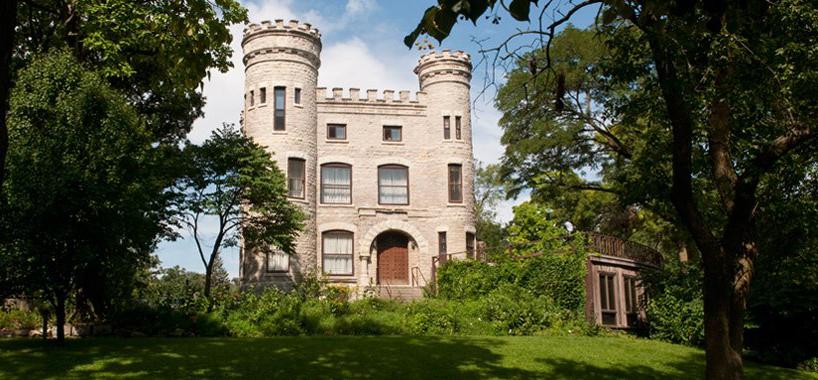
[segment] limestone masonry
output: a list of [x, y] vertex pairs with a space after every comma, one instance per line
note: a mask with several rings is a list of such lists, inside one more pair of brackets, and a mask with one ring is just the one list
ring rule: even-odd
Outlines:
[[473, 157], [470, 103], [471, 62], [468, 54], [458, 51], [433, 52], [422, 56], [414, 70], [419, 80], [419, 92], [383, 90], [327, 89], [317, 87], [322, 35], [308, 23], [276, 21], [250, 25], [245, 29], [242, 42], [245, 70], [245, 103], [242, 119], [243, 132], [269, 150], [287, 178], [290, 200], [301, 206], [307, 216], [306, 225], [297, 242], [297, 257], [242, 250], [240, 274], [243, 286], [269, 285], [290, 286], [301, 274], [313, 271], [321, 273], [332, 283], [345, 284], [357, 290], [390, 288], [398, 292], [402, 288], [420, 288], [432, 280], [434, 263], [456, 256], [473, 255], [475, 244], [475, 217], [473, 211]]

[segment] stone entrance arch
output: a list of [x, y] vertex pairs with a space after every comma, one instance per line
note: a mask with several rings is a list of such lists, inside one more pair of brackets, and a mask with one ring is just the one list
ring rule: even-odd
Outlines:
[[[360, 259], [365, 260], [367, 269], [362, 282], [383, 285], [405, 285], [422, 286], [417, 281], [413, 281], [412, 273], [418, 269], [421, 262], [426, 262], [422, 259], [428, 254], [428, 242], [417, 228], [407, 222], [391, 220], [382, 222], [370, 228], [360, 241], [359, 250], [362, 254]], [[401, 255], [405, 255], [407, 268], [405, 281], [396, 281], [399, 283], [381, 283], [379, 276], [379, 269], [394, 270], [394, 265], [402, 265]], [[378, 259], [384, 249], [388, 249], [386, 259], [391, 261], [382, 269]], [[379, 239], [386, 245], [379, 248], [378, 243]], [[405, 245], [403, 249], [399, 247], [403, 241]], [[404, 241], [399, 240], [400, 235], [404, 237]], [[394, 279], [394, 276], [386, 278]]]
[[376, 281], [378, 285], [410, 285], [410, 277], [409, 256], [413, 239], [405, 233], [395, 230], [389, 230], [378, 235], [375, 240], [375, 250], [377, 255], [376, 264]]

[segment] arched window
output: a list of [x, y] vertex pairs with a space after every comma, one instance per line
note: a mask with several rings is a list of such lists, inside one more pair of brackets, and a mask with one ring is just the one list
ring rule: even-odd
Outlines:
[[349, 231], [338, 230], [327, 231], [322, 233], [322, 266], [324, 274], [333, 275], [354, 275], [353, 260], [353, 248], [354, 244], [353, 233]]
[[330, 163], [321, 166], [321, 203], [328, 204], [352, 204], [351, 166], [347, 164], [337, 163]]
[[383, 165], [378, 168], [378, 178], [379, 200], [379, 204], [398, 205], [409, 205], [409, 188], [408, 167], [400, 165]]

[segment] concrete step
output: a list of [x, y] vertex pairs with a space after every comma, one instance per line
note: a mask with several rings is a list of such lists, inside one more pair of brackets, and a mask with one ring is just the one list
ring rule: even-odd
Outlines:
[[423, 293], [422, 288], [418, 287], [404, 286], [377, 286], [377, 297], [384, 299], [391, 299], [404, 302], [409, 302], [414, 300], [423, 299]]

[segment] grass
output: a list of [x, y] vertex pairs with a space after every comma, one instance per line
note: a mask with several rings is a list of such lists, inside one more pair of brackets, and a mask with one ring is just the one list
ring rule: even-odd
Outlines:
[[[228, 338], [100, 338], [69, 341], [65, 347], [57, 347], [39, 340], [0, 340], [0, 378], [11, 379], [132, 377], [137, 378], [327, 378], [476, 378], [623, 379], [689, 379], [703, 377], [704, 357], [702, 350], [653, 341], [619, 337], [582, 337], [560, 336], [518, 337], [414, 337], [376, 336], [372, 337], [283, 337], [250, 339]], [[746, 378], [751, 379], [818, 379], [816, 375], [787, 369], [759, 365], [751, 362], [746, 365]]]

